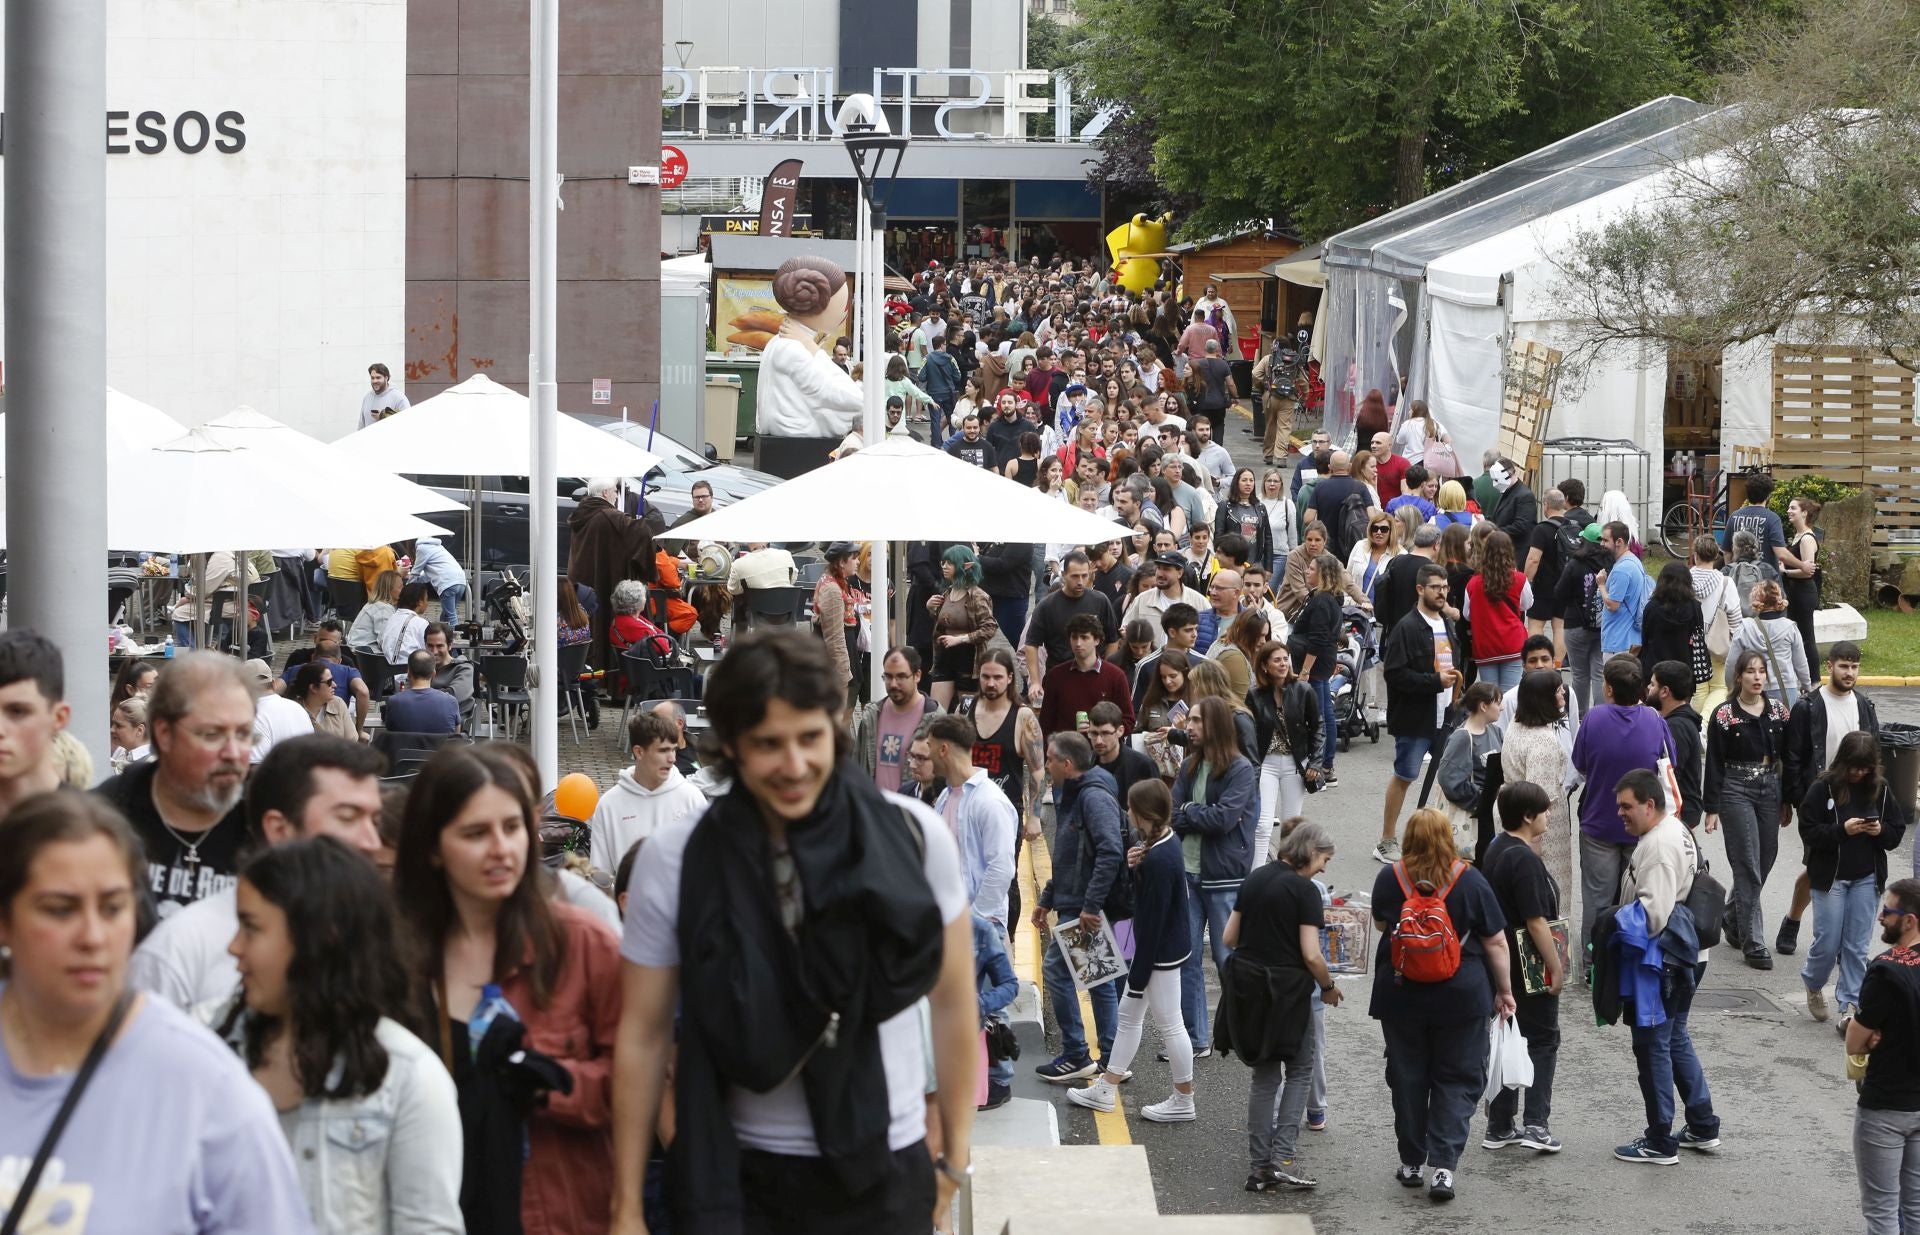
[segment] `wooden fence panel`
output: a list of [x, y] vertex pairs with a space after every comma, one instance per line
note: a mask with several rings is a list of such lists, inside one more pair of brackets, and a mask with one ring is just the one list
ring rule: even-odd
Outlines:
[[1875, 547], [1920, 543], [1920, 425], [1915, 418], [1915, 375], [1888, 359], [1854, 347], [1795, 348], [1776, 346], [1773, 359], [1773, 472], [1779, 479], [1815, 474], [1872, 490], [1875, 501]]

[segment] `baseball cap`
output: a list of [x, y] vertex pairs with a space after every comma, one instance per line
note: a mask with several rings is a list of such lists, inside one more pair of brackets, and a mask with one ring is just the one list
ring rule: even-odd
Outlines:
[[1155, 566], [1168, 566], [1184, 570], [1187, 564], [1186, 560], [1178, 552], [1165, 552], [1156, 556], [1153, 560]]
[[255, 658], [244, 662], [243, 670], [249, 681], [256, 685], [263, 685], [271, 682], [274, 676], [270, 667], [264, 659]]

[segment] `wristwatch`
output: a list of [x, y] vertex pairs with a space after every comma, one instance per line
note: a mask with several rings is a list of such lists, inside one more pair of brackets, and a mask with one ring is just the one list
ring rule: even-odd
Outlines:
[[944, 1152], [934, 1160], [934, 1167], [958, 1187], [964, 1187], [973, 1174], [974, 1167], [970, 1161], [966, 1166], [956, 1169], [950, 1165]]

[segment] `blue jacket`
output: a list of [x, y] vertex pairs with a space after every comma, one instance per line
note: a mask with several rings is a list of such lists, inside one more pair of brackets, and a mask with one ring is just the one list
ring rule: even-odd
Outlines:
[[980, 1013], [983, 1020], [1007, 1007], [1017, 997], [1019, 984], [1001, 940], [999, 929], [977, 912], [971, 916], [973, 935], [973, 949]]
[[1659, 937], [1649, 937], [1645, 907], [1636, 899], [1619, 908], [1615, 916], [1615, 943], [1620, 952], [1619, 993], [1623, 999], [1632, 1001], [1634, 1025], [1643, 1027], [1659, 1025], [1666, 1020], [1662, 995], [1664, 961]]
[[1187, 881], [1179, 837], [1169, 832], [1149, 848], [1140, 865], [1131, 872], [1135, 890], [1133, 922], [1135, 949], [1126, 985], [1133, 994], [1144, 993], [1155, 970], [1178, 969], [1190, 957], [1191, 945]]
[[1111, 775], [1097, 766], [1052, 790], [1056, 813], [1052, 877], [1039, 896], [1041, 905], [1064, 916], [1076, 916], [1085, 908], [1098, 912], [1105, 904], [1114, 880], [1123, 871], [1125, 855], [1124, 828], [1116, 783]]
[[451, 586], [465, 586], [467, 579], [464, 571], [436, 537], [420, 537], [416, 542], [414, 563], [409, 573], [409, 581], [425, 580], [437, 594]]
[[1190, 801], [1192, 772], [1184, 764], [1172, 790], [1176, 806], [1172, 822], [1174, 831], [1183, 837], [1197, 833], [1202, 839], [1200, 885], [1207, 890], [1236, 890], [1250, 870], [1259, 803], [1256, 769], [1245, 757], [1236, 757], [1224, 772], [1210, 769], [1203, 801]]

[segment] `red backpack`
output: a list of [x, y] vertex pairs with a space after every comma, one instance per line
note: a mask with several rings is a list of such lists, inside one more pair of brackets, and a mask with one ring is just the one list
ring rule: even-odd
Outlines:
[[1444, 900], [1467, 863], [1454, 861], [1445, 885], [1436, 890], [1423, 881], [1417, 890], [1410, 882], [1404, 862], [1395, 862], [1392, 868], [1406, 898], [1390, 937], [1390, 960], [1397, 979], [1431, 984], [1448, 981], [1460, 970], [1461, 942]]

